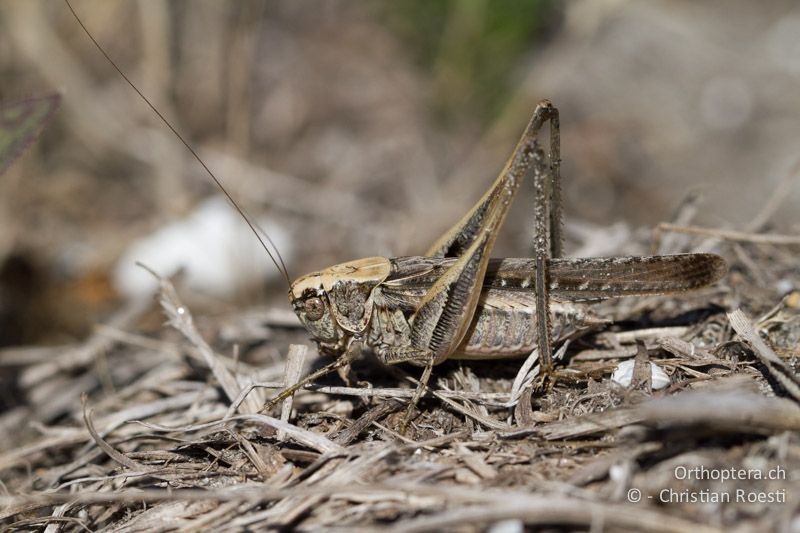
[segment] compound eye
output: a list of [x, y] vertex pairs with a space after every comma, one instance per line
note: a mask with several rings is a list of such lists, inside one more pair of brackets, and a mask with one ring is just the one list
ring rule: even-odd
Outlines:
[[323, 303], [319, 297], [313, 297], [308, 299], [304, 301], [305, 314], [308, 319], [312, 321], [316, 321], [322, 318], [324, 314], [325, 308]]

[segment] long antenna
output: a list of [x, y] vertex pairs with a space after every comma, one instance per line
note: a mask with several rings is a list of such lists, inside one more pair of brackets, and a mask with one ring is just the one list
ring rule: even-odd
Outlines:
[[[117, 72], [183, 144], [211, 178], [245, 221], [278, 270], [286, 280], [287, 285], [291, 287], [291, 281], [282, 256], [267, 232], [260, 228], [266, 238], [274, 248], [275, 256], [270, 250], [256, 228], [254, 224], [228, 191], [191, 146], [175, 128], [125, 74], [110, 57], [92, 35], [81, 20], [68, 0], [63, 0], [80, 26], [94, 45]], [[276, 254], [279, 260], [275, 259]]]

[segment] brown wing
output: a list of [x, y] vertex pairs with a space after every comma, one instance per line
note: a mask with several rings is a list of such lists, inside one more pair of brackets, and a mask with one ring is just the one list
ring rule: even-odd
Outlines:
[[[713, 254], [678, 254], [674, 255], [597, 258], [557, 259], [550, 261], [550, 285], [551, 295], [557, 298], [571, 300], [601, 299], [624, 296], [651, 295], [683, 292], [704, 287], [720, 279], [728, 271], [723, 258]], [[388, 298], [411, 307], [450, 264], [452, 258], [404, 257], [392, 259], [392, 272], [383, 285]], [[483, 285], [484, 290], [488, 288], [513, 291], [533, 291], [534, 260], [530, 259], [511, 258], [507, 259], [495, 259], [490, 262]]]
[[[550, 262], [550, 289], [553, 296], [571, 300], [598, 299], [625, 296], [648, 295], [683, 292], [707, 286], [720, 279], [728, 271], [722, 258], [713, 254], [679, 254], [676, 255], [597, 258], [555, 259]], [[520, 290], [532, 287], [533, 260], [508, 259], [500, 261], [495, 265], [496, 269], [486, 276], [488, 286]]]

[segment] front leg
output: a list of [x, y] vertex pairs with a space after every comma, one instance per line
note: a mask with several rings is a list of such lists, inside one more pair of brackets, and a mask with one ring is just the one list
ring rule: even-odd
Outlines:
[[307, 376], [296, 383], [283, 389], [279, 394], [267, 402], [265, 404], [259, 412], [269, 412], [284, 400], [292, 396], [294, 393], [320, 378], [332, 372], [347, 368], [361, 354], [361, 342], [353, 341], [347, 347], [345, 351], [332, 362]]

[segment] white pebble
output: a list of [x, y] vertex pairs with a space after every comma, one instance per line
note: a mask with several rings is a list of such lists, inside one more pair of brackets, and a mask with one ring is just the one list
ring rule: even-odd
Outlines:
[[520, 533], [524, 531], [524, 525], [522, 521], [518, 519], [508, 519], [499, 521], [490, 526], [488, 530], [489, 533]]
[[[621, 362], [615, 369], [611, 378], [614, 382], [624, 387], [630, 387], [633, 377], [633, 372], [635, 361], [632, 359]], [[667, 387], [671, 382], [669, 376], [656, 364], [650, 362], [651, 372], [651, 386], [653, 390], [658, 390]]]
[[[183, 267], [185, 271], [185, 282], [190, 289], [223, 298], [235, 295], [237, 290], [253, 286], [279, 274], [253, 234], [237, 212], [221, 197], [214, 197], [201, 203], [184, 219], [163, 227], [132, 244], [118, 261], [114, 271], [114, 285], [119, 292], [129, 297], [140, 296], [156, 289], [157, 283], [154, 277], [134, 263], [141, 262], [162, 276], [170, 276]], [[267, 229], [286, 260], [289, 261], [290, 241], [288, 233], [280, 227], [266, 221], [258, 220], [259, 225]]]

